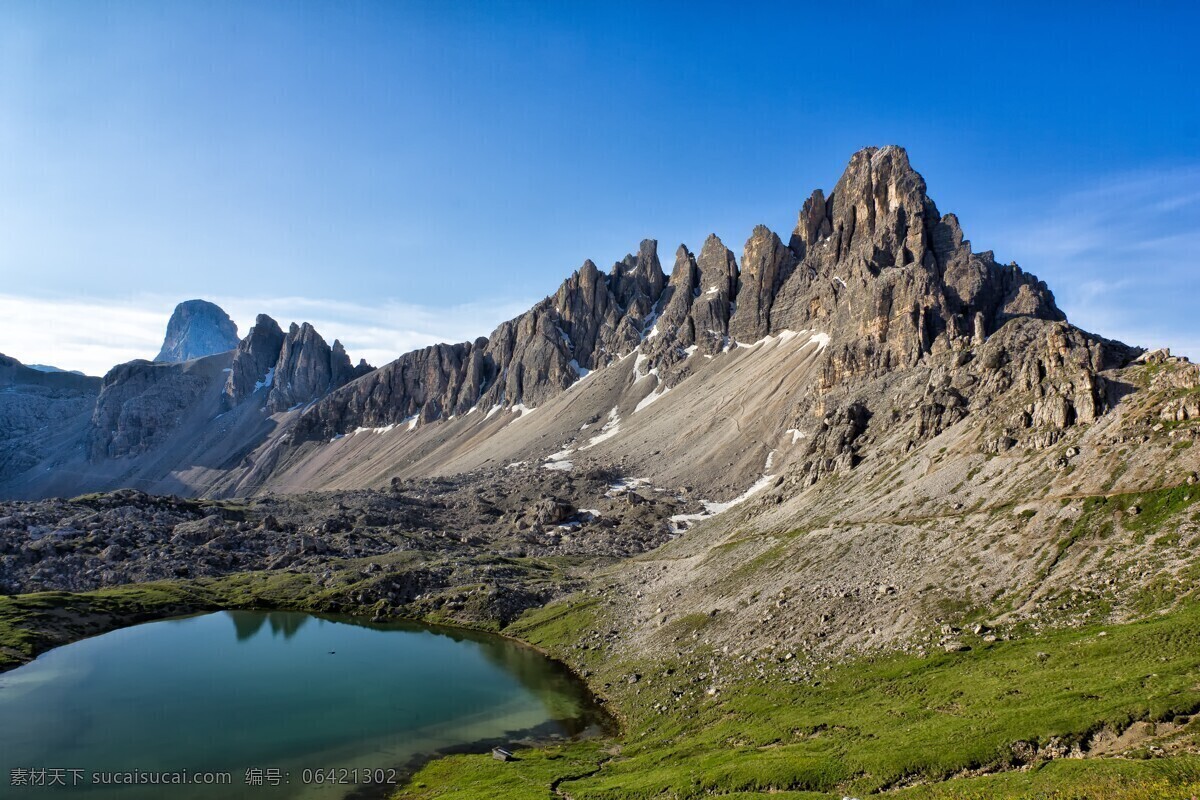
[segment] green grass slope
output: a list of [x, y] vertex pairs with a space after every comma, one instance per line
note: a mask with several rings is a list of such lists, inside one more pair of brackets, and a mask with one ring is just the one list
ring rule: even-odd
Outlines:
[[[626, 724], [622, 746], [609, 755], [592, 743], [550, 751], [529, 751], [511, 765], [468, 756], [428, 765], [401, 797], [548, 797], [552, 787], [572, 798], [690, 798], [770, 793], [774, 797], [844, 797], [895, 789], [900, 798], [1044, 797], [1049, 798], [1187, 798], [1200, 788], [1200, 761], [1186, 756], [1148, 760], [1100, 758], [1050, 760], [1076, 751], [1101, 729], [1120, 732], [1141, 719], [1177, 732], [1174, 742], [1191, 742], [1200, 731], [1190, 716], [1200, 708], [1200, 605], [1192, 605], [1134, 623], [1054, 631], [1019, 640], [977, 644], [971, 651], [920, 657], [896, 654], [835, 665], [810, 682], [795, 683], [747, 674], [711, 694], [705, 688], [706, 676], [689, 670], [687, 663], [594, 662], [586, 665], [596, 685], [607, 685], [611, 703]], [[508, 631], [554, 652], [595, 623], [595, 603], [584, 602], [533, 611]], [[701, 701], [682, 700], [698, 688]]]

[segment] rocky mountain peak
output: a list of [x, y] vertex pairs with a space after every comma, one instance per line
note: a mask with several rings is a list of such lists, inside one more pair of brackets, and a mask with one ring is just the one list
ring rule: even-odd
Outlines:
[[361, 361], [359, 369], [353, 366], [342, 344], [338, 341], [331, 347], [309, 322], [299, 325], [292, 323], [282, 341], [271, 377], [267, 408], [273, 412], [283, 411], [319, 398], [371, 370], [370, 366]]
[[204, 300], [194, 299], [177, 305], [168, 323], [164, 342], [155, 362], [181, 362], [231, 350], [238, 346], [237, 327], [225, 311], [215, 304]]
[[797, 260], [793, 251], [783, 244], [778, 235], [762, 225], [758, 225], [745, 246], [739, 278], [740, 283], [735, 310], [730, 320], [729, 334], [736, 340], [755, 341], [770, 332], [770, 311], [779, 287], [794, 269]]
[[[975, 414], [988, 425], [982, 448], [1047, 447], [1073, 426], [1099, 420], [1119, 395], [1106, 373], [1131, 359], [1130, 350], [1067, 325], [1047, 286], [1015, 265], [998, 265], [990, 251], [975, 253], [957, 217], [940, 213], [902, 148], [887, 147], [857, 152], [832, 190], [807, 194], [789, 241], [762, 224], [749, 233], [738, 255], [715, 233], [696, 252], [680, 244], [667, 277], [652, 238], [604, 270], [588, 259], [546, 298], [482, 338], [409, 352], [378, 370], [352, 362], [341, 341], [328, 342], [308, 323], [282, 327], [264, 314], [232, 352], [177, 364], [134, 362], [109, 373], [91, 416], [86, 451], [95, 463], [130, 457], [152, 472], [171, 462], [240, 464], [227, 486], [248, 487], [292, 469], [309, 480], [304, 460], [329, 444], [371, 460], [373, 451], [411, 471], [522, 463], [530, 456], [566, 449], [585, 451], [579, 459], [618, 458], [624, 469], [654, 471], [673, 485], [687, 485], [695, 473], [727, 497], [752, 473], [791, 463], [807, 483], [839, 470], [853, 470], [880, 436], [915, 447]], [[382, 440], [364, 436], [339, 445], [343, 435], [369, 431], [397, 434]], [[402, 445], [398, 435], [450, 419], [419, 432]], [[541, 406], [546, 408], [531, 421], [511, 425]], [[270, 419], [263, 412], [294, 412], [286, 420]], [[373, 480], [390, 462], [362, 471]]]
[[622, 261], [615, 264], [611, 273], [614, 293], [621, 307], [628, 311], [636, 305], [636, 313], [643, 317], [650, 313], [650, 309], [661, 293], [666, 281], [657, 254], [657, 241], [650, 239], [641, 241], [637, 255], [627, 255]]
[[232, 407], [256, 391], [273, 386], [275, 369], [281, 353], [285, 336], [277, 322], [268, 315], [259, 314], [247, 336], [239, 342], [227, 379], [225, 389], [226, 407]]
[[996, 265], [991, 252], [973, 253], [954, 215], [941, 216], [903, 147], [868, 147], [854, 154], [831, 192], [815, 190], [803, 204], [789, 243], [765, 226], [756, 227], [745, 244], [740, 262], [717, 234], [708, 236], [697, 255], [680, 245], [669, 279], [661, 269], [655, 239], [646, 239], [605, 274], [589, 259], [551, 295], [521, 316], [500, 325], [490, 337], [457, 345], [441, 345], [403, 356], [366, 381], [331, 395], [306, 413], [298, 428], [300, 436], [326, 437], [362, 426], [381, 427], [418, 415], [424, 422], [492, 407], [535, 406], [567, 389], [589, 371], [600, 369], [637, 350], [640, 376], [652, 369], [669, 388], [685, 378], [694, 367], [693, 353], [709, 356], [788, 330], [820, 334], [823, 378], [805, 391], [822, 392], [857, 375], [872, 375], [914, 365], [928, 354], [960, 349], [983, 341], [1012, 317], [1063, 320], [1046, 285], [1014, 266]]
[[709, 234], [697, 258], [698, 282], [697, 289], [699, 293], [693, 302], [691, 312], [696, 344], [704, 354], [714, 354], [727, 345], [729, 322], [737, 293], [739, 272], [735, 257], [716, 234]]

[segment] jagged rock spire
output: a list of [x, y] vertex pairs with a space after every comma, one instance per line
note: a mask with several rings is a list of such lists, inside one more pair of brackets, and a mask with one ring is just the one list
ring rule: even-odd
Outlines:
[[734, 345], [786, 329], [819, 331], [830, 337], [823, 382], [825, 389], [853, 374], [880, 371], [914, 363], [929, 351], [981, 340], [1013, 316], [1063, 319], [1047, 287], [1015, 266], [999, 267], [990, 253], [973, 254], [953, 215], [941, 216], [902, 147], [865, 148], [854, 154], [832, 192], [814, 191], [802, 207], [788, 246], [763, 225], [755, 229], [746, 244], [741, 265], [717, 235], [709, 236], [697, 257], [681, 245], [669, 281], [661, 270], [655, 241], [648, 239], [605, 274], [588, 260], [550, 296], [524, 314], [499, 326], [490, 337], [458, 345], [443, 345], [407, 354], [354, 386], [331, 395], [306, 414], [298, 428], [299, 435], [323, 436], [361, 425], [386, 425], [418, 413], [424, 421], [497, 405], [537, 405], [569, 387], [586, 370], [599, 369], [637, 348], [665, 373], [686, 360], [693, 347], [710, 356]]
[[238, 344], [224, 388], [224, 403], [226, 408], [234, 407], [255, 393], [265, 392], [265, 405], [272, 411], [280, 411], [314, 400], [372, 370], [364, 360], [354, 367], [343, 345], [336, 340], [331, 348], [310, 323], [291, 325], [286, 335], [275, 320], [261, 313], [247, 336]]
[[227, 407], [232, 407], [259, 389], [273, 385], [275, 370], [283, 344], [285, 336], [277, 322], [268, 315], [260, 314], [248, 334], [239, 344], [228, 375], [224, 392]]
[[745, 245], [740, 275], [741, 287], [737, 296], [736, 309], [730, 321], [729, 333], [735, 340], [754, 341], [768, 334], [771, 328], [769, 319], [771, 307], [779, 287], [790, 274], [796, 263], [795, 254], [780, 240], [778, 236], [763, 225], [758, 225]]

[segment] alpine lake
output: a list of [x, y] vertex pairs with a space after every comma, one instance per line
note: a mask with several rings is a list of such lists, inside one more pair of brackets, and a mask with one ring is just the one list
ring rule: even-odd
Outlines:
[[373, 623], [351, 618], [288, 612], [224, 611], [135, 625], [57, 648], [0, 677], [0, 782], [5, 797], [154, 800], [388, 797], [414, 766], [443, 753], [483, 751], [524, 740], [542, 741], [597, 734], [610, 724], [585, 687], [568, 669], [530, 648], [496, 635], [410, 623]]

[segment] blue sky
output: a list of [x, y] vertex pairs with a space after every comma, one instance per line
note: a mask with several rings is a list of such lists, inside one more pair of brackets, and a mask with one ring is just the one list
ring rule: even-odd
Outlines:
[[973, 245], [1020, 264], [1048, 282], [1074, 322], [1104, 334], [1200, 356], [1193, 310], [1200, 299], [1200, 60], [1193, 40], [1200, 13], [1187, 3], [830, 4], [331, 2], [209, 3], [8, 2], [0, 6], [0, 353], [97, 372], [124, 358], [153, 355], [174, 302], [197, 296], [223, 303], [244, 331], [260, 309], [286, 321], [306, 319], [377, 363], [434, 340], [472, 338], [554, 288], [587, 257], [606, 267], [651, 236], [667, 262], [680, 241], [696, 249], [713, 230], [737, 253], [757, 222], [786, 234], [811, 189], [832, 187], [852, 151], [866, 145], [904, 144], [942, 211], [957, 212]]

